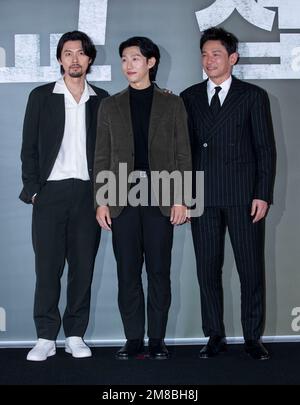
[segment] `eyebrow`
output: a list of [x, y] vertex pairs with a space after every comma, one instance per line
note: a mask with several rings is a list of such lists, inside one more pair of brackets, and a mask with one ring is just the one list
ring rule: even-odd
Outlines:
[[[220, 50], [214, 50], [210, 52], [212, 54], [222, 54], [224, 53]], [[209, 54], [209, 52], [205, 51], [200, 54], [203, 56], [207, 56], [205, 55]]]
[[[140, 54], [134, 54], [132, 55], [128, 55], [130, 56], [143, 56]], [[127, 55], [122, 55], [122, 57], [126, 57]]]
[[68, 49], [66, 49], [62, 52], [70, 52], [83, 51], [83, 48], [79, 48], [74, 50]]
[[206, 50], [201, 51], [204, 53], [205, 52], [209, 52], [209, 51], [212, 52], [222, 52], [222, 49], [220, 48], [216, 48], [214, 49], [208, 50], [210, 51]]

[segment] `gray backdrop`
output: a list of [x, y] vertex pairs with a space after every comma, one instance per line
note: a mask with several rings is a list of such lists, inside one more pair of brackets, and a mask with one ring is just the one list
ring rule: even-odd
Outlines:
[[[270, 96], [278, 154], [277, 173], [274, 204], [268, 214], [266, 236], [266, 281], [267, 291], [265, 336], [296, 338], [300, 328], [297, 316], [300, 312], [299, 233], [300, 180], [299, 137], [300, 116], [299, 111], [300, 75], [296, 68], [296, 79], [273, 79], [249, 80], [267, 90]], [[32, 315], [35, 276], [34, 271], [34, 257], [31, 242], [31, 207], [19, 202], [18, 197], [21, 188], [20, 153], [23, 117], [29, 91], [42, 83], [32, 82], [14, 82], [4, 83], [0, 81], [0, 147], [1, 161], [0, 228], [0, 344], [24, 344], [35, 339], [35, 330]], [[143, 0], [108, 0], [105, 44], [97, 47], [98, 53], [95, 65], [111, 65], [111, 81], [93, 83], [113, 93], [125, 87], [126, 83], [121, 74], [118, 47], [121, 41], [133, 35], [147, 35], [159, 45], [162, 55], [157, 81], [159, 85], [178, 93], [185, 88], [203, 79], [198, 46], [200, 34], [195, 12], [214, 4], [213, 0]], [[0, 79], [2, 66], [15, 67], [15, 34], [39, 34], [41, 47], [41, 65], [49, 66], [49, 34], [61, 33], [78, 28], [79, 0], [0, 0]], [[166, 336], [172, 341], [189, 342], [202, 337], [200, 304], [190, 226], [185, 225], [176, 229], [173, 250], [172, 279], [172, 302]], [[86, 335], [86, 339], [104, 343], [113, 342], [124, 338], [121, 322], [117, 306], [117, 286], [115, 261], [112, 252], [110, 235], [103, 232], [94, 274], [90, 322]], [[225, 319], [227, 336], [242, 337], [240, 321], [240, 294], [239, 283], [230, 244], [227, 238], [223, 277], [225, 294]], [[251, 24], [236, 10], [222, 23], [223, 27], [234, 32], [242, 42], [278, 42], [280, 33], [300, 34], [300, 26], [278, 31], [278, 8], [272, 8], [276, 13], [273, 28], [270, 32]], [[65, 301], [65, 274], [62, 281], [61, 309]], [[272, 57], [267, 63], [280, 63], [280, 57]], [[242, 0], [241, 5], [255, 2]], [[265, 78], [268, 73], [267, 67], [264, 71]], [[230, 3], [223, 0], [223, 5]]]

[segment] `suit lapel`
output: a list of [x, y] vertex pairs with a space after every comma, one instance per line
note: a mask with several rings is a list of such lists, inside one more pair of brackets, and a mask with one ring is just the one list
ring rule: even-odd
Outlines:
[[[199, 119], [201, 123], [206, 129], [206, 131], [210, 131], [212, 127], [214, 124], [214, 117], [210, 109], [208, 101], [207, 90], [207, 80], [202, 83], [201, 82], [201, 86], [196, 94], [195, 102], [193, 102], [193, 107], [195, 110], [195, 116], [200, 118]], [[198, 118], [197, 120], [196, 118], [196, 123], [198, 120]]]
[[62, 94], [51, 93], [48, 98], [47, 101], [47, 105], [49, 112], [49, 116], [51, 128], [51, 131], [53, 135], [57, 134], [58, 138], [61, 139], [63, 138], [65, 122], [65, 110], [64, 95]]
[[[49, 95], [47, 103], [48, 103], [49, 111], [53, 123], [57, 124], [59, 128], [58, 133], [63, 137], [65, 122], [65, 109], [64, 94], [56, 93], [51, 92]], [[91, 126], [93, 116], [96, 114], [98, 105], [98, 97], [94, 95], [89, 98], [86, 104], [85, 112], [86, 124], [86, 133], [88, 136], [90, 126]]]
[[127, 133], [132, 137], [133, 137], [133, 133], [131, 116], [130, 105], [129, 93], [129, 89], [127, 88], [120, 93], [116, 96], [116, 100], [121, 117], [122, 117], [123, 123]]
[[[164, 107], [168, 101], [166, 97], [164, 97], [162, 90], [154, 86], [153, 97], [149, 126], [149, 130], [148, 147], [150, 147], [152, 141], [156, 133], [156, 131], [161, 119], [161, 117], [164, 113], [165, 109]], [[128, 88], [116, 96], [116, 100], [126, 131], [129, 135], [133, 143], [133, 134], [131, 114], [130, 107], [129, 90]]]
[[232, 82], [228, 93], [225, 99], [219, 114], [218, 115], [209, 130], [213, 133], [209, 138], [211, 138], [215, 132], [220, 126], [224, 125], [225, 121], [231, 117], [232, 113], [239, 104], [244, 96], [243, 87], [243, 83], [234, 77], [232, 77]]
[[86, 118], [86, 133], [88, 136], [90, 126], [91, 124], [92, 118], [97, 112], [98, 101], [98, 97], [96, 96], [90, 96], [90, 97], [87, 103], [86, 104], [85, 114]]
[[165, 95], [164, 97], [163, 91], [154, 85], [153, 96], [151, 111], [149, 125], [149, 130], [148, 147], [150, 148], [151, 143], [154, 137], [161, 118], [165, 110], [164, 106], [167, 101]]

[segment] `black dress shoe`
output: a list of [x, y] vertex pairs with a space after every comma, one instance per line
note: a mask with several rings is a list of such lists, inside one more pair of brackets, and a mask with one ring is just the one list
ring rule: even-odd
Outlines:
[[143, 340], [139, 339], [133, 339], [131, 340], [127, 340], [124, 346], [116, 353], [115, 358], [119, 360], [127, 360], [131, 358], [135, 357], [144, 352], [144, 344]]
[[150, 359], [159, 360], [165, 360], [169, 358], [169, 353], [163, 339], [151, 339], [150, 337], [149, 342], [149, 355]]
[[199, 357], [204, 359], [213, 357], [227, 350], [227, 345], [224, 337], [220, 336], [211, 336], [209, 339], [208, 343], [202, 348], [199, 354]]
[[259, 340], [246, 340], [245, 343], [245, 350], [247, 354], [251, 357], [256, 360], [268, 360], [270, 357], [269, 353]]

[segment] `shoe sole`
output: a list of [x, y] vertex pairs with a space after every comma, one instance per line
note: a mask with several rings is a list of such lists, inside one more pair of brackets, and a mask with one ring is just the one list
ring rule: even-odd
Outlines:
[[146, 354], [143, 350], [142, 352], [136, 353], [137, 354], [121, 357], [119, 357], [116, 353], [115, 358], [117, 360], [125, 361], [128, 360], [133, 360], [131, 359], [138, 360], [143, 360], [146, 356]]
[[154, 356], [149, 356], [149, 359], [154, 361], [158, 360], [159, 361], [168, 360], [170, 359], [170, 355], [168, 356], [163, 357], [161, 356], [156, 357]]
[[223, 348], [216, 353], [213, 354], [209, 356], [210, 355], [204, 356], [206, 355], [202, 356], [199, 353], [198, 358], [203, 359], [210, 359], [215, 357], [219, 355], [221, 355], [227, 352], [228, 351], [227, 347], [225, 347]]
[[252, 357], [250, 353], [245, 350], [246, 355], [252, 359], [255, 360], [260, 361], [264, 361], [269, 360], [271, 356], [269, 355], [266, 356], [261, 358], [256, 358]]
[[51, 350], [49, 354], [45, 357], [47, 358], [39, 359], [33, 359], [33, 358], [31, 359], [27, 357], [26, 360], [29, 361], [34, 361], [36, 362], [43, 361], [47, 360], [48, 357], [52, 357], [52, 356], [56, 355], [56, 349], [52, 350]]
[[81, 356], [75, 356], [72, 352], [72, 351], [69, 347], [65, 347], [65, 352], [72, 355], [73, 358], [87, 358], [92, 357], [92, 354], [91, 353], [87, 355]]

